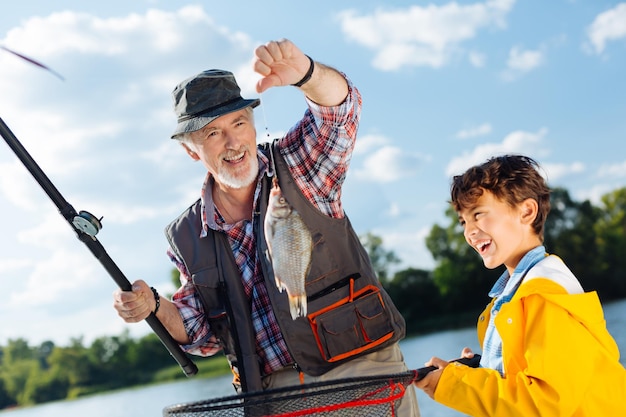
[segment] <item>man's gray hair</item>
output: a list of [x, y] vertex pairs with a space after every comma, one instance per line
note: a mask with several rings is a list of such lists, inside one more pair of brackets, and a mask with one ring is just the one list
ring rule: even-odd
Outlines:
[[[195, 132], [198, 132], [196, 131], [192, 132], [186, 132], [179, 134], [174, 137], [174, 139], [179, 141], [181, 143], [188, 143], [193, 141], [192, 137]], [[247, 112], [250, 118], [252, 123], [254, 124], [254, 110], [252, 106], [249, 106], [244, 108]]]

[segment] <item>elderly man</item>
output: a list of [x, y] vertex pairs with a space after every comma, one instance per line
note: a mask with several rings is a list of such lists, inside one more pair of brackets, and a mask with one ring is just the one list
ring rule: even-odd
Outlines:
[[[207, 356], [223, 350], [232, 365], [237, 390], [252, 391], [348, 377], [404, 372], [407, 368], [397, 342], [405, 336], [405, 322], [381, 286], [368, 257], [343, 210], [340, 195], [355, 142], [361, 106], [361, 95], [344, 74], [311, 59], [290, 41], [283, 39], [256, 48], [254, 68], [261, 76], [256, 89], [260, 93], [272, 87], [293, 85], [304, 93], [308, 106], [302, 119], [282, 138], [257, 146], [253, 110], [259, 103], [259, 99], [244, 99], [232, 73], [221, 70], [207, 70], [182, 82], [173, 90], [174, 108], [179, 121], [171, 138], [178, 140], [191, 159], [202, 162], [208, 171], [198, 200], [167, 227], [166, 234], [170, 245], [169, 256], [179, 270], [182, 284], [170, 301], [161, 297], [142, 280], [135, 281], [132, 292], [115, 291], [114, 306], [126, 322], [139, 322], [153, 312], [187, 352]], [[292, 318], [287, 297], [276, 286], [263, 228], [272, 177], [278, 178], [284, 196], [298, 212], [312, 234], [311, 266], [305, 280], [309, 317]], [[410, 387], [397, 410], [398, 416], [419, 416], [414, 389]]]

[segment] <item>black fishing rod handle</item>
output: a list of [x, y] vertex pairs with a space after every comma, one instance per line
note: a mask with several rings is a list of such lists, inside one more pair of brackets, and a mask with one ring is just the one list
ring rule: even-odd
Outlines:
[[[450, 361], [452, 362], [456, 362], [475, 368], [479, 367], [480, 361], [482, 356], [478, 354], [474, 354], [473, 358], [461, 358]], [[440, 369], [435, 366], [429, 366], [427, 367], [423, 367], [416, 370], [416, 375], [414, 381], [419, 381], [425, 377], [429, 373], [435, 370]]]
[[[195, 375], [198, 371], [197, 367], [193, 361], [188, 357], [154, 313], [151, 313], [145, 320], [167, 349], [172, 357], [173, 357], [187, 376]], [[83, 241], [95, 257], [114, 280], [121, 290], [126, 291], [131, 291], [132, 287], [130, 282], [114, 261], [110, 257], [101, 243], [95, 238], [77, 230], [78, 238]]]

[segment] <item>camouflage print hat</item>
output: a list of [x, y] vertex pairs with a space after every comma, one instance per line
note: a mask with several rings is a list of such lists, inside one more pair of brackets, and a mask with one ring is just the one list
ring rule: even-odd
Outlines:
[[199, 130], [218, 117], [250, 106], [255, 107], [260, 104], [260, 99], [243, 99], [240, 94], [240, 88], [231, 72], [217, 69], [210, 69], [202, 72], [179, 83], [174, 89], [172, 93], [174, 104], [174, 110], [177, 117], [177, 125], [171, 139], [181, 134]]

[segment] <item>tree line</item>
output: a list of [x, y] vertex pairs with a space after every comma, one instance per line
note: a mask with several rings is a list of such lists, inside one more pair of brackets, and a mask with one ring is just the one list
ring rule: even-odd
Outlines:
[[[504, 271], [504, 266], [490, 271], [485, 268], [481, 259], [465, 241], [462, 228], [453, 209], [449, 208], [446, 212], [447, 225], [434, 225], [426, 239], [426, 244], [435, 262], [434, 270], [426, 270], [410, 268], [398, 272], [388, 278], [385, 271], [398, 260], [394, 254], [383, 249], [380, 237], [366, 235], [365, 243], [387, 290], [407, 321], [408, 333], [414, 334], [458, 326], [474, 325], [477, 316], [489, 301], [487, 294], [495, 282]], [[626, 188], [622, 188], [604, 195], [597, 206], [587, 200], [580, 202], [573, 200], [566, 189], [556, 187], [551, 194], [551, 210], [546, 220], [544, 242], [547, 252], [560, 256], [577, 278], [586, 291], [596, 291], [603, 302], [626, 297]]]
[[[33, 347], [24, 339], [9, 340], [6, 346], [0, 346], [0, 408], [27, 405], [80, 396], [102, 391], [185, 377], [154, 333], [135, 340], [125, 332], [117, 336], [102, 336], [86, 347], [81, 338], [72, 339], [68, 346], [56, 346], [51, 340]], [[381, 281], [405, 318], [409, 335], [473, 325], [478, 314], [488, 302], [487, 293], [504, 269], [488, 270], [474, 251], [465, 241], [455, 212], [450, 208], [446, 212], [446, 224], [433, 226], [425, 242], [435, 262], [433, 270], [409, 268], [394, 273], [390, 272], [399, 260], [393, 251], [386, 250], [380, 237], [367, 233], [362, 239]], [[547, 219], [544, 243], [548, 252], [559, 255], [579, 279], [585, 290], [596, 290], [603, 302], [626, 297], [626, 187], [604, 195], [597, 206], [587, 200], [582, 202], [573, 201], [566, 189], [557, 188], [551, 195], [552, 209]], [[222, 354], [213, 359], [193, 358], [200, 370], [200, 376], [228, 372], [228, 365]], [[172, 279], [177, 282], [177, 274], [172, 270]]]

